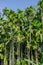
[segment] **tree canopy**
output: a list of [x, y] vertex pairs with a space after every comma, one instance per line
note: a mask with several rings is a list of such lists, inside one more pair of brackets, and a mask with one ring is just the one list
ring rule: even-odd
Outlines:
[[[0, 14], [0, 59], [3, 59], [3, 64], [6, 65], [31, 65], [29, 64], [36, 65], [42, 65], [43, 63], [43, 0], [40, 0], [37, 5], [37, 10], [33, 7], [32, 6], [28, 7], [23, 11], [19, 9], [18, 8], [17, 12], [14, 11], [7, 8], [5, 8], [4, 7], [3, 12], [4, 13]], [[40, 58], [38, 57], [40, 56]], [[39, 53], [39, 56], [38, 55]]]

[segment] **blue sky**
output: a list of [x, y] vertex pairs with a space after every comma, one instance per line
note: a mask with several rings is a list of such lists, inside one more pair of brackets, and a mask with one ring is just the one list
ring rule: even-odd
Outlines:
[[6, 7], [15, 11], [17, 11], [17, 9], [23, 9], [23, 10], [27, 7], [32, 5], [32, 6], [36, 7], [36, 5], [39, 0], [0, 0], [0, 11], [1, 13], [2, 9]]

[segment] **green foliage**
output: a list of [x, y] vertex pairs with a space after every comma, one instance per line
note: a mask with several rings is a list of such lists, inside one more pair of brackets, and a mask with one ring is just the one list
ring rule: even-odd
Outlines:
[[[38, 2], [38, 6], [37, 10], [31, 6], [26, 8], [25, 11], [23, 11], [19, 9], [16, 11], [18, 12], [16, 12], [12, 10], [6, 9], [8, 8], [3, 9], [3, 14], [0, 14], [0, 59], [4, 59], [4, 65], [7, 65], [8, 61], [11, 62], [11, 65], [12, 65], [13, 61], [15, 65], [18, 65], [20, 61], [20, 64], [23, 65], [28, 65], [28, 63], [29, 63], [33, 65], [43, 65], [43, 55], [42, 53], [43, 49], [41, 46], [43, 45], [43, 0], [41, 0]], [[41, 51], [41, 53], [40, 52], [40, 51], [38, 51], [39, 47], [41, 47], [41, 50], [40, 48]], [[19, 60], [17, 64], [17, 62], [18, 58]], [[39, 53], [40, 59], [38, 56]], [[41, 54], [42, 55], [42, 56], [41, 58]], [[10, 57], [10, 61], [9, 60]]]

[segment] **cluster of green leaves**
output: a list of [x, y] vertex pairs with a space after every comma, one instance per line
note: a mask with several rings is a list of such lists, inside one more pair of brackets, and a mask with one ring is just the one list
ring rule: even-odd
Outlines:
[[[3, 52], [3, 50], [8, 52], [8, 54], [11, 54], [9, 52], [10, 49], [9, 49], [11, 45], [11, 41], [14, 41], [15, 44], [14, 44], [14, 47], [16, 45], [16, 47], [14, 48], [19, 49], [17, 48], [17, 44], [19, 44], [23, 46], [19, 48], [23, 49], [22, 52], [24, 55], [25, 56], [25, 53], [23, 51], [25, 51], [24, 49], [29, 49], [32, 48], [32, 50], [34, 50], [34, 51], [38, 51], [39, 47], [40, 46], [43, 45], [43, 15], [42, 15], [43, 14], [43, 1], [42, 0], [41, 1], [39, 1], [37, 10], [31, 6], [26, 8], [25, 11], [22, 11], [22, 10], [18, 9], [18, 11], [16, 12], [12, 10], [7, 9], [7, 8], [3, 9], [3, 14], [0, 15], [0, 58], [3, 58], [4, 53], [2, 56], [1, 52]], [[21, 63], [22, 63], [22, 65], [24, 65], [24, 64], [26, 65], [25, 60], [22, 61], [21, 59]], [[29, 61], [31, 64], [37, 65], [32, 62]], [[28, 58], [26, 54], [26, 58]], [[26, 53], [29, 51], [26, 51]], [[23, 44], [25, 44], [23, 45]], [[6, 49], [8, 49], [6, 50]], [[13, 42], [12, 42], [13, 43]], [[20, 50], [19, 50], [20, 51]], [[33, 52], [33, 51], [32, 51]], [[6, 53], [6, 52], [5, 53]], [[8, 55], [7, 55], [8, 56]], [[26, 60], [27, 61], [27, 60]], [[23, 62], [23, 63], [22, 62]]]

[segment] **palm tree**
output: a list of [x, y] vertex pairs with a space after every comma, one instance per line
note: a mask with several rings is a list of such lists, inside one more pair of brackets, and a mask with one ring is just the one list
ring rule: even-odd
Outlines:
[[20, 54], [21, 52], [22, 54], [22, 50], [20, 53], [20, 43], [22, 42], [22, 34], [21, 36], [22, 28], [22, 20], [23, 16], [22, 18], [23, 12], [23, 11], [19, 9], [18, 8], [17, 17], [17, 24], [19, 27], [19, 31], [18, 29], [19, 33], [17, 37], [17, 43], [18, 41], [17, 48], [17, 55], [18, 53], [17, 57], [17, 61], [18, 65], [20, 65]]
[[[29, 37], [29, 42], [31, 44], [31, 39], [32, 39], [31, 34], [32, 34], [32, 21], [34, 18], [36, 14], [35, 9], [31, 6], [25, 10], [25, 15], [27, 19], [29, 30], [30, 33], [28, 33], [30, 37]], [[28, 51], [28, 57], [30, 57], [30, 50], [32, 49], [30, 48], [30, 50]], [[30, 65], [30, 63], [27, 64]], [[27, 58], [30, 59], [30, 58]], [[32, 52], [32, 51], [31, 52]], [[32, 55], [32, 54], [31, 54]], [[32, 59], [32, 58], [31, 58]]]
[[[10, 48], [10, 55], [9, 59], [10, 57], [9, 65], [14, 65], [14, 42], [15, 44], [14, 37], [13, 27], [12, 23], [13, 25], [13, 20], [15, 16], [15, 12], [11, 10], [9, 10], [5, 8], [3, 11], [3, 12], [5, 16], [8, 20], [8, 22], [6, 22], [8, 25], [7, 29], [8, 27], [8, 31], [7, 32], [10, 37], [9, 39], [13, 41], [12, 42]], [[13, 15], [13, 19], [12, 17]], [[10, 64], [10, 62], [11, 62], [11, 63]]]

